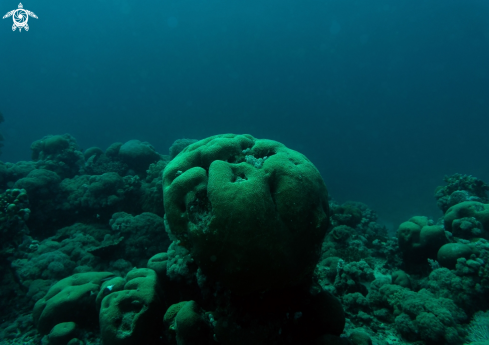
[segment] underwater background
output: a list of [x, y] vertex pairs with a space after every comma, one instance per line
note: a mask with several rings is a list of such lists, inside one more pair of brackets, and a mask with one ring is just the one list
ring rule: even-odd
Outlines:
[[[1, 160], [11, 162], [30, 159], [30, 143], [48, 134], [71, 134], [82, 148], [97, 146], [105, 150], [112, 142], [134, 139], [150, 142], [161, 154], [178, 138], [201, 139], [218, 133], [249, 133], [256, 137], [276, 140], [305, 154], [318, 168], [331, 194], [340, 201], [359, 200], [371, 206], [391, 231], [401, 220], [419, 213], [435, 217], [441, 216], [433, 196], [435, 187], [441, 184], [444, 176], [455, 173], [470, 174], [488, 181], [489, 67], [489, 2], [484, 0], [410, 1], [406, 0], [248, 1], [217, 0], [155, 1], [33, 1], [23, 2], [24, 8], [35, 13], [39, 19], [29, 18], [30, 31], [11, 31], [12, 18], [0, 20], [0, 108], [5, 118], [0, 130], [5, 139]], [[2, 14], [18, 7], [17, 2], [1, 0], [0, 7]]]

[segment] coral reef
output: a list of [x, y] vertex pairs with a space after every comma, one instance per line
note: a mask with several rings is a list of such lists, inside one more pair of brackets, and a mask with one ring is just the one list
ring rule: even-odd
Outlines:
[[178, 139], [174, 141], [169, 150], [170, 155], [172, 160], [174, 158], [182, 151], [188, 146], [198, 141], [194, 139]]
[[489, 185], [483, 181], [471, 175], [454, 174], [444, 178], [446, 185], [437, 187], [435, 191], [435, 199], [436, 197], [438, 207], [445, 213], [450, 207], [465, 201], [477, 201], [488, 204], [489, 200], [487, 193], [489, 190]]
[[105, 151], [94, 146], [82, 152], [71, 135], [50, 135], [32, 144], [32, 162], [0, 163], [0, 272], [1, 344], [86, 345], [123, 345], [140, 344], [163, 345], [217, 344], [230, 345], [332, 345], [442, 344], [457, 345], [487, 341], [487, 310], [489, 306], [489, 226], [487, 184], [471, 176], [456, 174], [445, 178], [447, 185], [437, 190], [437, 201], [444, 214], [437, 222], [420, 215], [400, 224], [397, 233], [392, 237], [367, 205], [351, 201], [340, 204], [330, 197], [316, 168], [305, 156], [275, 141], [258, 139], [248, 135], [218, 135], [200, 141], [185, 139], [175, 141], [168, 156], [158, 154], [150, 144], [135, 140], [111, 144]]
[[62, 178], [75, 176], [84, 157], [81, 151], [79, 151], [75, 138], [68, 134], [62, 135], [53, 135], [47, 136], [40, 140], [34, 142], [31, 146], [32, 156], [32, 160], [41, 164], [38, 167], [54, 172]]
[[403, 253], [404, 261], [409, 268], [413, 265], [424, 262], [428, 259], [436, 259], [438, 251], [442, 245], [448, 243], [448, 239], [442, 226], [435, 225], [433, 221], [423, 216], [417, 216], [409, 219], [409, 221], [401, 223], [398, 229], [397, 234], [400, 249]]
[[464, 201], [448, 209], [445, 214], [444, 221], [445, 229], [453, 233], [453, 235], [467, 239], [477, 238], [481, 237], [485, 238], [489, 238], [489, 204], [485, 204], [475, 201]]
[[0, 256], [6, 256], [14, 251], [16, 247], [22, 243], [23, 237], [29, 233], [26, 223], [30, 215], [29, 202], [27, 194], [25, 189], [7, 189], [4, 193], [0, 194], [0, 235], [2, 239], [0, 246]]

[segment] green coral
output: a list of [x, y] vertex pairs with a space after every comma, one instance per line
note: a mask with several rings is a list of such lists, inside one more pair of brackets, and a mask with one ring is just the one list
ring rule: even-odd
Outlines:
[[489, 343], [489, 311], [484, 312], [479, 312], [475, 314], [468, 328], [468, 334], [467, 339], [472, 343], [478, 343], [485, 344]]
[[63, 322], [53, 327], [53, 328], [47, 337], [49, 341], [49, 345], [62, 345], [66, 344], [77, 336], [79, 332], [77, 325], [73, 322]]
[[389, 284], [387, 280], [375, 280], [371, 285], [371, 289], [367, 297], [372, 308], [379, 310], [382, 308], [389, 308], [389, 312], [387, 322], [393, 322], [396, 329], [406, 340], [413, 341], [424, 341], [428, 343], [440, 343], [457, 345], [462, 343], [465, 332], [463, 324], [467, 317], [463, 309], [456, 305], [451, 299], [437, 296], [429, 291], [425, 289], [415, 292], [401, 286]]
[[146, 178], [142, 181], [140, 193], [140, 203], [143, 211], [155, 213], [160, 216], [164, 216], [163, 200], [162, 173], [168, 162], [168, 156], [163, 156], [163, 159], [151, 164], [146, 172]]
[[445, 213], [444, 220], [445, 229], [454, 233], [454, 235], [461, 236], [466, 239], [478, 238], [480, 237], [489, 238], [489, 204], [485, 204], [475, 201], [465, 201], [449, 208]]
[[105, 279], [110, 278], [114, 275], [108, 272], [92, 272], [88, 273], [80, 273], [61, 280], [51, 287], [46, 295], [35, 304], [33, 312], [34, 323], [41, 334], [48, 334], [53, 327], [58, 324], [64, 322], [75, 322], [81, 325], [90, 324], [96, 317], [96, 305], [95, 301], [101, 285]]
[[397, 235], [400, 249], [403, 253], [404, 259], [404, 264], [409, 267], [420, 263], [426, 263], [428, 258], [435, 259], [440, 247], [448, 242], [444, 229], [438, 225], [434, 225], [433, 222], [426, 217], [422, 216], [416, 216], [409, 219], [409, 221], [401, 223], [397, 231]]
[[450, 269], [454, 269], [457, 263], [458, 259], [463, 257], [467, 259], [473, 254], [471, 247], [465, 244], [461, 243], [447, 243], [440, 248], [437, 254], [437, 260], [442, 267], [446, 267]]
[[[329, 211], [326, 187], [317, 169], [305, 156], [274, 141], [257, 139], [249, 135], [224, 134], [211, 137], [188, 146], [168, 164], [163, 173], [164, 203], [169, 227], [182, 245], [188, 248], [204, 273], [240, 294], [244, 294], [296, 284], [313, 271], [319, 255], [320, 245], [328, 226]], [[248, 155], [264, 160], [260, 169], [246, 162]]]
[[[112, 172], [117, 173], [121, 176], [125, 176], [129, 170], [129, 166], [121, 161], [117, 156], [118, 151], [111, 156], [110, 146], [105, 153], [98, 147], [93, 147], [88, 149], [84, 152], [84, 156], [85, 162], [81, 170], [84, 174], [93, 175], [100, 175], [108, 172]], [[111, 145], [112, 148], [117, 148], [117, 143], [115, 146]]]
[[113, 214], [109, 223], [114, 233], [120, 236], [124, 236], [124, 241], [120, 244], [124, 254], [123, 257], [140, 268], [146, 264], [148, 256], [153, 256], [167, 249], [169, 244], [169, 240], [167, 235], [164, 230], [164, 220], [155, 214], [147, 212], [134, 216], [124, 212], [118, 212]]
[[459, 174], [457, 173], [450, 176], [445, 176], [444, 181], [446, 182], [446, 186], [440, 186], [435, 189], [435, 197], [437, 200], [438, 207], [445, 213], [450, 207], [464, 201], [479, 201], [485, 203], [489, 202], [487, 195], [489, 188], [489, 184], [471, 175]]
[[0, 234], [2, 239], [0, 247], [0, 254], [4, 255], [13, 251], [21, 242], [24, 235], [29, 232], [25, 223], [28, 219], [30, 214], [29, 203], [28, 197], [25, 189], [7, 189], [4, 193], [0, 194]]
[[177, 303], [170, 306], [165, 313], [163, 320], [165, 324], [165, 325], [170, 326], [173, 324], [175, 318], [178, 313], [183, 307], [183, 306], [189, 302], [190, 301], [182, 301]]
[[473, 253], [468, 259], [462, 256], [458, 257], [454, 269], [442, 268], [437, 269], [431, 272], [427, 285], [429, 290], [438, 296], [448, 298], [452, 300], [459, 306], [463, 308], [469, 315], [479, 310], [486, 310], [489, 306], [486, 296], [489, 291], [489, 242], [483, 239], [476, 242], [471, 242], [465, 241], [465, 245], [469, 247]]
[[46, 136], [42, 139], [36, 141], [31, 144], [32, 160], [39, 162], [39, 168], [42, 168], [56, 172], [61, 178], [72, 177], [77, 174], [84, 159], [83, 152], [79, 151], [77, 143], [74, 137], [69, 134], [62, 135], [54, 135]]
[[126, 276], [124, 288], [125, 289], [108, 294], [102, 301], [99, 314], [100, 330], [103, 344], [108, 345], [143, 344], [155, 344], [160, 335], [161, 321], [163, 318], [162, 292], [155, 271], [145, 268], [131, 270]]
[[366, 248], [362, 250], [355, 247], [347, 247], [349, 246], [341, 248], [336, 248], [335, 250], [331, 252], [331, 254], [341, 258], [346, 262], [354, 262], [362, 260], [366, 261], [367, 263], [371, 263], [372, 261], [371, 255], [370, 253]]
[[348, 203], [333, 208], [331, 212], [332, 214], [331, 219], [332, 225], [346, 225], [352, 227], [354, 227], [359, 224], [362, 220], [362, 211], [357, 207]]
[[183, 149], [192, 144], [198, 141], [199, 140], [194, 139], [190, 139], [184, 138], [182, 139], [178, 139], [174, 141], [169, 150], [170, 155], [172, 159], [176, 157]]

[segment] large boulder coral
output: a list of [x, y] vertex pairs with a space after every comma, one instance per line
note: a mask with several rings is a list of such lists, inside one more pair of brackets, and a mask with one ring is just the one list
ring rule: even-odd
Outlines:
[[15, 184], [15, 188], [20, 189], [25, 189], [30, 198], [33, 203], [39, 202], [44, 198], [52, 198], [58, 186], [61, 181], [60, 177], [54, 172], [44, 169], [35, 169], [30, 172], [27, 176], [18, 180]]
[[119, 148], [118, 156], [121, 160], [129, 165], [129, 167], [133, 169], [137, 172], [145, 172], [149, 165], [155, 162], [161, 158], [160, 156], [150, 144], [146, 142], [142, 142], [138, 140], [130, 140], [125, 143]]
[[53, 171], [63, 178], [68, 177], [73, 177], [78, 173], [79, 169], [83, 162], [84, 158], [83, 153], [79, 150], [75, 138], [68, 134], [62, 135], [53, 135], [47, 136], [40, 140], [35, 141], [31, 144], [32, 156], [32, 161], [39, 161], [42, 168]]
[[442, 267], [446, 267], [450, 269], [455, 269], [457, 262], [458, 258], [464, 258], [469, 259], [473, 253], [472, 248], [466, 244], [460, 243], [447, 243], [440, 248], [437, 255], [437, 260]]
[[121, 145], [121, 143], [112, 144], [104, 153], [99, 147], [92, 147], [84, 151], [85, 163], [80, 172], [84, 174], [93, 175], [100, 175], [109, 172], [113, 172], [125, 177], [130, 170], [128, 165], [120, 160], [117, 156]]
[[[58, 193], [61, 180], [57, 173], [46, 169], [36, 169], [29, 172], [27, 176], [18, 180], [13, 186], [17, 189], [22, 189], [26, 190], [30, 202], [32, 206], [31, 209], [32, 213], [27, 223], [28, 227], [33, 230], [33, 235], [37, 235], [36, 233], [41, 228], [45, 229], [47, 224], [55, 221], [59, 215], [51, 211], [58, 206], [53, 201]], [[38, 226], [43, 223], [42, 227]]]
[[327, 189], [316, 167], [303, 155], [275, 141], [254, 138], [250, 135], [225, 134], [204, 139], [187, 147], [167, 165], [163, 173], [164, 205], [170, 230], [178, 239], [181, 245], [188, 248], [205, 275], [220, 282], [239, 295], [297, 284], [313, 271], [319, 256], [321, 243], [329, 224], [329, 213]]
[[88, 273], [80, 273], [61, 280], [50, 288], [47, 294], [36, 303], [34, 307], [33, 314], [34, 323], [41, 334], [48, 334], [55, 325], [64, 322], [76, 322], [77, 324], [86, 325], [92, 323], [96, 317], [96, 307], [95, 300], [104, 279], [110, 278], [114, 274], [107, 272], [92, 272]]
[[30, 162], [22, 161], [14, 163], [5, 162], [7, 163], [0, 162], [0, 188], [5, 189], [12, 188], [16, 181], [27, 176], [30, 172], [38, 167], [39, 162], [35, 162], [29, 161]]
[[438, 251], [442, 245], [446, 244], [448, 240], [445, 234], [443, 227], [434, 224], [426, 217], [420, 216], [410, 218], [409, 221], [401, 223], [397, 231], [397, 235], [400, 249], [403, 253], [405, 265], [409, 266], [413, 264], [422, 263], [426, 263], [428, 258], [432, 259], [436, 259]]
[[[481, 237], [488, 238], [489, 236], [489, 204], [485, 204], [475, 201], [465, 201], [449, 208], [445, 214], [444, 221], [445, 228], [449, 231], [454, 232], [454, 235], [460, 236], [468, 239]], [[465, 225], [456, 221], [463, 219], [468, 222], [472, 221], [466, 218], [474, 218], [475, 221], [479, 222], [479, 228], [471, 228], [470, 231], [464, 231]], [[466, 226], [470, 228], [470, 225]]]

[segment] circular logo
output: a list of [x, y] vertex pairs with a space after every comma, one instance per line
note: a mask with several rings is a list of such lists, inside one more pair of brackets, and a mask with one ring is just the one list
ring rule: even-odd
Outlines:
[[16, 25], [19, 26], [23, 26], [27, 23], [28, 19], [28, 15], [25, 10], [21, 9], [17, 9], [14, 13], [13, 15], [13, 19]]

